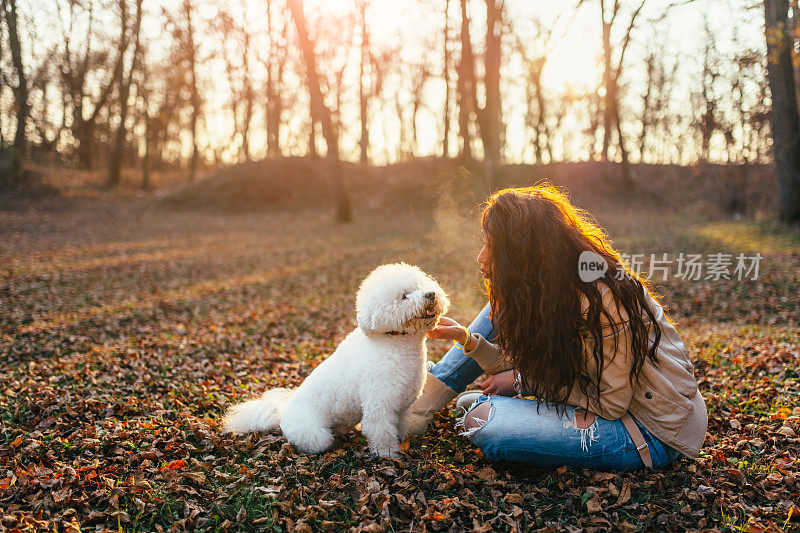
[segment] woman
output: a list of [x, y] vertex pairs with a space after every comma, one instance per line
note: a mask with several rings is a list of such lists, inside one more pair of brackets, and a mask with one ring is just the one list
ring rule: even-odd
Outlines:
[[[458, 421], [465, 435], [491, 459], [519, 461], [545, 466], [571, 465], [602, 470], [626, 470], [666, 466], [682, 454], [696, 458], [705, 437], [707, 414], [684, 343], [643, 280], [626, 266], [602, 229], [590, 221], [588, 213], [571, 205], [563, 194], [548, 183], [528, 188], [502, 190], [488, 198], [481, 219], [484, 242], [478, 258], [490, 301], [468, 328], [445, 316], [429, 336], [454, 341], [455, 345], [440, 362], [430, 368], [423, 391], [412, 408], [410, 433], [423, 433], [430, 418], [484, 372], [491, 376], [481, 384], [483, 391], [462, 394], [458, 404], [466, 412]], [[597, 270], [588, 270], [587, 258]]]

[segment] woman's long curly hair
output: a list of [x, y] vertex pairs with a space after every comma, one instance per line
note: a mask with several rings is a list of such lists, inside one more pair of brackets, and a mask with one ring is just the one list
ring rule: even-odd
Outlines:
[[[656, 350], [662, 334], [647, 298], [648, 282], [630, 269], [613, 248], [611, 240], [587, 212], [572, 205], [566, 195], [547, 181], [531, 187], [500, 190], [488, 198], [480, 218], [483, 234], [492, 257], [491, 271], [486, 284], [498, 346], [520, 374], [523, 388], [537, 397], [562, 409], [575, 383], [587, 398], [594, 398], [599, 405], [600, 375], [606, 363], [603, 351], [603, 324], [618, 324], [621, 317], [629, 318], [629, 352], [634, 359], [630, 377], [632, 384], [648, 356], [656, 364]], [[606, 261], [609, 270], [596, 282], [582, 282], [579, 272], [579, 257], [583, 251], [593, 251]], [[617, 304], [615, 315], [606, 310], [598, 284], [600, 280], [608, 286]], [[589, 346], [599, 372], [590, 381], [583, 342]], [[612, 326], [616, 354], [621, 328]], [[650, 330], [647, 324], [654, 325], [654, 344], [649, 342]], [[581, 295], [588, 300], [588, 310], [582, 312]]]

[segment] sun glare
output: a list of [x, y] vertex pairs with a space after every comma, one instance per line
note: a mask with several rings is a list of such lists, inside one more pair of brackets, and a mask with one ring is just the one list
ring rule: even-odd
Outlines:
[[349, 12], [356, 8], [356, 2], [353, 0], [306, 0], [306, 10], [321, 10], [333, 14], [339, 14]]
[[595, 40], [593, 35], [582, 34], [582, 35], [568, 35], [558, 43], [552, 51], [549, 57], [543, 73], [543, 83], [548, 87], [554, 90], [562, 90], [571, 86], [577, 89], [586, 89], [596, 85], [600, 77], [600, 68], [596, 60], [596, 52], [599, 42]]

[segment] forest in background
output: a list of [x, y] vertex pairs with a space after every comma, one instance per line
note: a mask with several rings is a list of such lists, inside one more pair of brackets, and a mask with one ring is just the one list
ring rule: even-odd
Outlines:
[[[793, 54], [797, 39], [796, 6], [788, 1], [576, 0], [553, 6], [516, 0], [420, 0], [391, 4], [382, 0], [239, 0], [223, 4], [202, 0], [161, 1], [157, 0], [3, 0], [0, 101], [0, 150], [5, 188], [26, 184], [25, 164], [78, 168], [103, 173], [107, 187], [118, 187], [124, 169], [137, 169], [142, 189], [153, 187], [153, 172], [182, 169], [191, 183], [201, 171], [266, 158], [303, 156], [325, 160], [342, 219], [350, 212], [340, 161], [384, 164], [431, 156], [478, 162], [490, 188], [498, 186], [500, 170], [506, 164], [596, 161], [618, 163], [623, 186], [633, 187], [630, 163], [690, 165], [709, 162], [745, 166], [770, 164], [774, 159], [773, 131], [782, 132], [784, 165], [778, 165], [782, 215], [789, 220], [800, 218], [800, 150]], [[779, 124], [769, 120], [772, 106], [778, 108]]]

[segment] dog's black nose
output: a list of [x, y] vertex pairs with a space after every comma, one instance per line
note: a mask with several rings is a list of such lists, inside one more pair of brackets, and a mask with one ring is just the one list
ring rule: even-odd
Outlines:
[[426, 299], [430, 300], [434, 300], [435, 298], [435, 292], [431, 291], [432, 292], [428, 292], [424, 295]]

